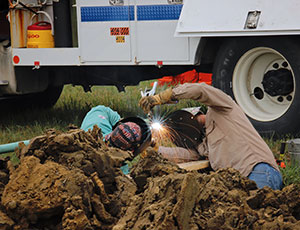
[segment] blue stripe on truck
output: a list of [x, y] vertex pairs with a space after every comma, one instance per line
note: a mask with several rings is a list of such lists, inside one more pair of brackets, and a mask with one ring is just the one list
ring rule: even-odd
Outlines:
[[139, 21], [158, 20], [178, 20], [181, 12], [182, 6], [183, 5], [140, 5], [138, 6], [137, 7], [137, 20]]
[[[99, 6], [95, 7], [81, 7], [81, 22], [104, 21], [131, 21], [135, 20], [134, 6]], [[182, 8], [183, 5], [137, 5], [137, 20], [140, 21], [166, 20], [177, 20], [179, 19]]]
[[134, 20], [134, 6], [104, 6], [100, 7], [81, 7], [81, 20], [82, 22], [103, 21], [130, 21]]

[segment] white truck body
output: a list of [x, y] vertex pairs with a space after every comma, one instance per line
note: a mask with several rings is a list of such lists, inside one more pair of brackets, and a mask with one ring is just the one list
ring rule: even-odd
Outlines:
[[[208, 71], [213, 73], [213, 84], [233, 97], [242, 108], [257, 129], [261, 132], [285, 134], [290, 133], [296, 134], [300, 128], [300, 122], [298, 118], [300, 114], [300, 75], [300, 16], [298, 12], [300, 5], [299, 0], [228, 0], [224, 1], [216, 0], [84, 0], [45, 1], [34, 0], [15, 0], [9, 12], [11, 39], [11, 47], [6, 48], [0, 55], [0, 95], [26, 94], [45, 91], [49, 85], [80, 84], [89, 89], [90, 85], [100, 85], [115, 84], [121, 91], [126, 84], [136, 84], [142, 80], [152, 79], [167, 75], [177, 74], [193, 68], [199, 71]], [[43, 11], [50, 15], [55, 42], [60, 41], [63, 45], [55, 44], [55, 48], [26, 48], [26, 32], [34, 13], [33, 11]], [[62, 25], [67, 29], [72, 26], [72, 45], [63, 43], [70, 40], [70, 33], [56, 30]], [[39, 14], [33, 21], [49, 20], [43, 14]], [[70, 22], [64, 22], [69, 18], [60, 19], [66, 12], [72, 15]], [[59, 10], [59, 4], [67, 9], [62, 14]]]
[[[34, 66], [35, 61], [39, 61], [41, 65], [129, 65], [156, 65], [158, 61], [162, 61], [164, 65], [173, 65], [194, 64], [195, 53], [199, 42], [199, 38], [178, 38], [174, 36], [175, 30], [182, 6], [182, 4], [170, 4], [165, 0], [142, 0], [138, 1], [124, 0], [123, 5], [119, 6], [112, 6], [109, 1], [78, 0], [76, 4], [78, 24], [78, 48], [61, 48], [37, 49], [30, 49], [23, 47], [13, 48], [13, 56], [17, 55], [21, 59], [17, 66]], [[127, 29], [129, 35], [112, 35], [111, 30], [115, 28]], [[114, 15], [106, 18], [105, 14], [112, 14]], [[116, 39], [123, 39], [121, 42]], [[124, 16], [124, 13], [129, 14]]]
[[300, 2], [296, 0], [289, 0], [285, 1], [275, 0], [246, 0], [241, 1], [237, 0], [225, 0], [227, 1], [213, 0], [208, 1], [202, 0], [187, 0], [184, 4], [176, 29], [176, 34], [179, 36], [192, 37], [223, 36], [251, 36], [274, 35], [300, 35], [300, 16], [297, 12], [300, 6]]

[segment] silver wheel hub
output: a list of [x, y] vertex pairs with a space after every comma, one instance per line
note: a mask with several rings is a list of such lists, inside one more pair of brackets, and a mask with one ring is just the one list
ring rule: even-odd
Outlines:
[[[235, 67], [232, 79], [232, 89], [237, 102], [248, 116], [255, 120], [267, 122], [277, 119], [283, 115], [288, 110], [294, 99], [295, 87], [295, 79], [294, 74], [287, 60], [278, 52], [270, 48], [259, 47], [250, 50], [241, 57]], [[286, 86], [287, 79], [288, 79], [289, 85], [289, 89], [282, 93], [280, 86]], [[271, 77], [274, 81], [266, 79], [266, 76], [273, 73], [277, 73], [275, 77]], [[278, 72], [284, 72], [283, 76]], [[275, 90], [276, 86], [277, 86], [277, 90]], [[277, 83], [278, 85], [273, 85]]]

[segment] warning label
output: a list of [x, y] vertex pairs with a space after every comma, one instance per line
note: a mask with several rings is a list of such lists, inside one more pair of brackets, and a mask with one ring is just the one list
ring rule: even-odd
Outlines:
[[119, 43], [125, 43], [125, 36], [116, 36], [116, 42]]
[[111, 28], [110, 29], [110, 35], [113, 36], [125, 35], [129, 35], [129, 27], [113, 27]]

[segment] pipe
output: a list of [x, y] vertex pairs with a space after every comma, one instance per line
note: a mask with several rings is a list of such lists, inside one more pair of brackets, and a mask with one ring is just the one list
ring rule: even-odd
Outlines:
[[72, 38], [71, 19], [70, 4], [69, 0], [61, 0], [57, 2], [53, 2], [54, 20], [55, 40], [55, 47], [72, 47]]
[[30, 141], [31, 140], [24, 140], [26, 141], [21, 141], [5, 144], [0, 145], [0, 154], [5, 153], [12, 152], [16, 151], [14, 150], [19, 147], [19, 144], [23, 142], [26, 145], [28, 145]]

